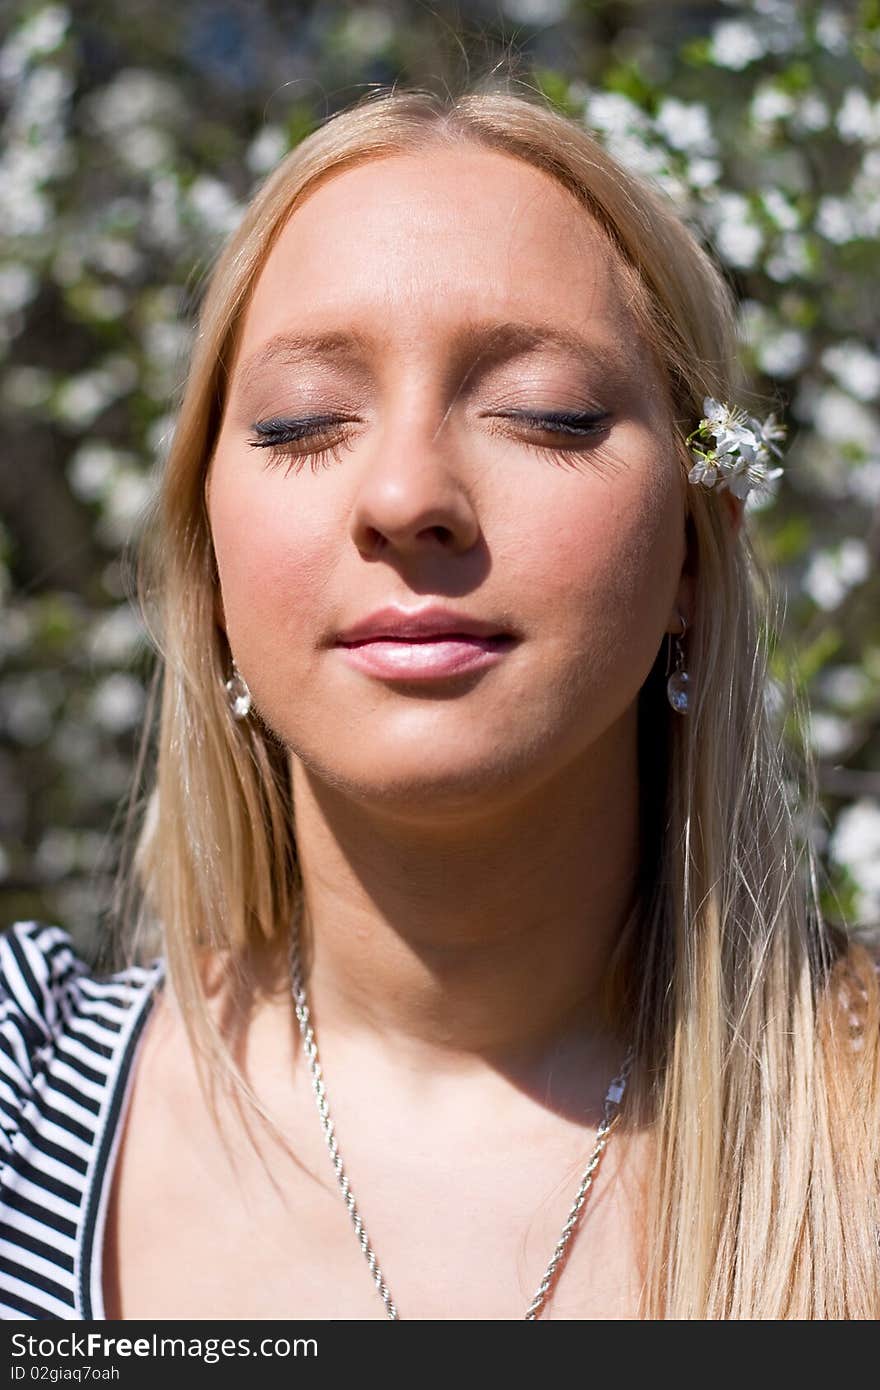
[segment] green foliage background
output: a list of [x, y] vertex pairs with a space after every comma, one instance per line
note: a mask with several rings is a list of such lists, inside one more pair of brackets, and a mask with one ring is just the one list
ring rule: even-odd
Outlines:
[[821, 812], [806, 829], [823, 857], [828, 915], [851, 925], [880, 924], [880, 374], [878, 296], [880, 281], [880, 0], [833, 4], [772, 0], [712, 4], [517, 0], [471, 3], [307, 4], [276, 0], [130, 0], [117, 7], [85, 0], [78, 4], [2, 4], [0, 199], [0, 411], [0, 921], [29, 917], [61, 922], [88, 951], [106, 903], [117, 852], [118, 809], [130, 786], [136, 735], [144, 716], [151, 657], [126, 587], [126, 560], [173, 427], [200, 280], [258, 182], [289, 146], [373, 84], [413, 83], [441, 91], [514, 56], [517, 76], [602, 135], [613, 152], [664, 187], [726, 268], [740, 300], [742, 351], [760, 401], [782, 410], [791, 429], [786, 471], [769, 502], [750, 501], [747, 522], [777, 570], [785, 607], [774, 655], [776, 681], [795, 675], [813, 711], [805, 733], [818, 761]]

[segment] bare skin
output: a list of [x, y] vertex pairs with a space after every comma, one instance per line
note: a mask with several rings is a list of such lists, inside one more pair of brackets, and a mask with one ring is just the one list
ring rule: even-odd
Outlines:
[[[693, 615], [694, 583], [686, 541], [686, 481], [671, 444], [665, 384], [636, 328], [607, 245], [587, 214], [546, 174], [497, 152], [471, 148], [386, 159], [335, 176], [299, 207], [270, 253], [249, 306], [206, 492], [220, 578], [216, 612], [261, 718], [290, 751], [311, 948], [309, 990], [333, 1117], [352, 1186], [402, 1318], [522, 1318], [560, 1233], [626, 1041], [626, 1021], [604, 1017], [597, 1004], [609, 953], [633, 903], [638, 845], [637, 695], [667, 634]], [[336, 1185], [302, 1058], [286, 980], [280, 975], [247, 1028], [246, 1072], [287, 1141], [287, 1150], [263, 1135], [254, 1148], [230, 1112], [227, 1153], [206, 1109], [173, 999], [161, 998], [144, 1038], [113, 1190], [105, 1249], [108, 1316], [373, 1318], [385, 1315]], [[547, 1317], [635, 1318], [641, 1279], [637, 1241], [647, 1137], [614, 1135]], [[496, 665], [423, 688], [366, 674], [343, 661], [332, 635], [387, 603], [411, 609], [431, 601], [492, 621], [519, 639]], [[485, 352], [474, 326], [511, 320], [565, 328], [587, 339], [584, 352], [545, 343], [514, 355]], [[333, 435], [284, 447], [303, 467], [252, 446], [255, 422], [323, 413], [344, 419]], [[346, 355], [265, 359], [265, 347], [283, 333], [359, 333]], [[602, 413], [591, 433], [574, 439], [512, 418], [510, 412]], [[336, 455], [315, 461], [307, 452], [345, 438]]]

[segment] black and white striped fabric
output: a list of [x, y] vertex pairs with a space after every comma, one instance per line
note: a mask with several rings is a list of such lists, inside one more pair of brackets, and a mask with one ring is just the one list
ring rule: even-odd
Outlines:
[[4, 1319], [103, 1320], [102, 1259], [104, 1225], [111, 1180], [139, 1039], [165, 971], [161, 959], [100, 979], [92, 975], [60, 926], [20, 921], [0, 936], [0, 1316]]

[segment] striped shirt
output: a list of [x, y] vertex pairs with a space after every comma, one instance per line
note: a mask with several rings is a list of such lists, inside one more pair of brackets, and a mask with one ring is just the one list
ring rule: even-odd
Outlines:
[[75, 952], [69, 935], [58, 926], [20, 921], [0, 936], [0, 1303], [2, 1319], [104, 1320], [102, 1279], [103, 1232], [110, 1189], [140, 1037], [165, 971], [161, 959], [98, 980]]

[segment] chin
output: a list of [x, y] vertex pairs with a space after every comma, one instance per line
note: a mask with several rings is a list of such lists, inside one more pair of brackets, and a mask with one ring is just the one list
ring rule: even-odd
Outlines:
[[380, 742], [372, 743], [369, 759], [365, 759], [363, 746], [346, 759], [342, 748], [335, 748], [331, 757], [300, 748], [293, 750], [296, 778], [296, 763], [308, 779], [316, 796], [320, 797], [322, 787], [353, 802], [411, 821], [451, 823], [511, 803], [521, 783], [522, 792], [539, 777], [533, 768], [531, 778], [526, 767], [507, 750], [500, 749], [497, 744], [480, 752], [472, 749], [468, 758], [452, 756], [435, 748], [415, 747], [410, 757], [403, 756], [399, 744], [385, 749]]

